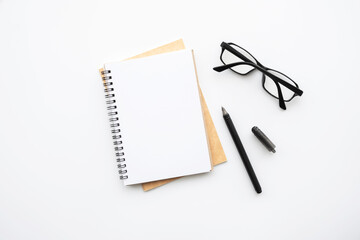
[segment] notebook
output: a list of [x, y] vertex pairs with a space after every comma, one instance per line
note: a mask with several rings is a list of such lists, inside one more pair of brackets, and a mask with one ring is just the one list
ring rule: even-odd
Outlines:
[[[226, 162], [226, 157], [221, 143], [211, 116], [204, 97], [201, 90], [200, 86], [198, 86], [200, 92], [201, 104], [203, 112], [203, 116], [205, 124], [205, 129], [207, 134], [208, 144], [209, 149], [211, 157], [210, 158], [213, 166], [216, 166], [222, 163]], [[158, 54], [175, 51], [181, 50], [185, 49], [185, 45], [182, 39], [177, 40], [169, 43], [147, 51], [139, 54], [130, 58], [126, 59], [127, 60], [146, 57]], [[144, 191], [148, 191], [171, 182], [179, 178], [180, 177], [173, 178], [143, 183], [142, 187]], [[99, 72], [103, 72], [104, 69], [100, 69]], [[104, 76], [101, 74], [102, 78]]]
[[113, 63], [105, 64], [104, 69], [104, 83], [115, 148], [115, 153], [118, 163], [120, 178], [124, 180], [124, 185], [129, 185], [201, 173], [208, 172], [212, 169], [203, 119], [192, 51], [186, 50], [173, 52], [156, 55], [149, 57]]

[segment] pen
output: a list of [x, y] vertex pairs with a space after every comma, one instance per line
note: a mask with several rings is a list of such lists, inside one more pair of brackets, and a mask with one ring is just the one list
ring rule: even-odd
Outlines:
[[246, 169], [252, 183], [257, 193], [261, 193], [262, 191], [261, 187], [256, 176], [248, 157], [243, 146], [232, 121], [228, 112], [222, 107], [223, 117], [229, 130], [237, 149], [242, 159], [244, 165]]

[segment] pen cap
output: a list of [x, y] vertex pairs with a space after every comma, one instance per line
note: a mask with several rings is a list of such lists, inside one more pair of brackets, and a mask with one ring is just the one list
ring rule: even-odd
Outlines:
[[276, 146], [272, 143], [272, 142], [258, 127], [254, 126], [252, 129], [252, 131], [259, 141], [270, 151], [274, 153], [276, 152], [275, 149]]

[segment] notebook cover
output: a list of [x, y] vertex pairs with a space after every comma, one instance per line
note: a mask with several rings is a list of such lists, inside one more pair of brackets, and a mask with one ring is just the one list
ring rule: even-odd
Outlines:
[[[226, 157], [222, 146], [216, 130], [209, 111], [200, 87], [199, 87], [201, 106], [205, 125], [205, 129], [209, 146], [210, 156], [211, 161], [213, 166], [217, 165], [221, 163], [226, 162]], [[144, 57], [169, 52], [186, 49], [184, 43], [182, 39], [178, 40], [170, 43], [151, 50], [135, 56], [127, 59], [126, 60]], [[172, 181], [179, 178], [173, 178], [169, 179], [160, 180], [152, 182], [144, 183], [142, 185], [144, 191], [147, 191], [163, 185]]]

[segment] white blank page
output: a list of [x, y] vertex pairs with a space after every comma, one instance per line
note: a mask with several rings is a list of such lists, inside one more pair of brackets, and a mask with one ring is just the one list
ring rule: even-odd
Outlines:
[[125, 156], [128, 179], [124, 180], [125, 185], [128, 185], [200, 173], [211, 171], [211, 167], [198, 89], [193, 57], [191, 50], [182, 50], [143, 58], [114, 63], [105, 64], [105, 69], [110, 70], [114, 89], [116, 102]]

